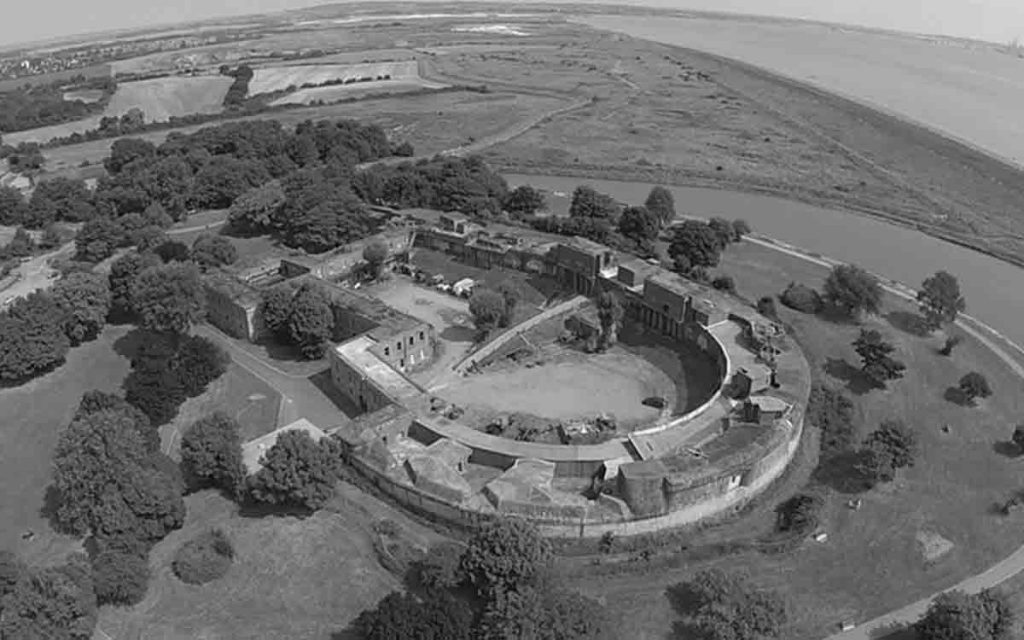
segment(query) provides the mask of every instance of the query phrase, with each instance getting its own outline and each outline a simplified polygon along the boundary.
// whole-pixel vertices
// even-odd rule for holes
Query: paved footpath
[[[902,608],[858,624],[854,629],[829,636],[826,640],[879,640],[892,633],[892,629],[916,621],[924,614],[932,600],[945,591],[956,590],[973,593],[996,586],[1024,570],[1024,545],[1012,554],[983,572]],[[966,333],[977,339],[994,352],[1019,377],[1024,378],[1024,368],[1007,350],[1019,356],[1024,354],[1024,349],[981,321],[962,314],[955,324]],[[830,259],[811,256],[794,246],[760,236],[747,236],[749,241],[825,267],[831,267],[841,263]],[[906,285],[880,277],[884,289],[894,295],[912,301],[916,299],[916,292]]]

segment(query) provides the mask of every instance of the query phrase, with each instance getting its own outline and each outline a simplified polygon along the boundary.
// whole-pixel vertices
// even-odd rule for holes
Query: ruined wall
[[[207,321],[223,331],[232,337],[254,341],[257,337],[256,306],[251,306],[247,308],[237,301],[230,295],[214,286],[205,285],[206,295]]]

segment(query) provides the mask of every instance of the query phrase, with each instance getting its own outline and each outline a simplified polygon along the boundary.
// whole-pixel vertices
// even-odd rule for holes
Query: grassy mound
[[[225,534],[219,530],[212,530],[185,542],[175,553],[172,563],[172,570],[179,579],[188,584],[200,585],[224,577],[234,559],[234,549]]]

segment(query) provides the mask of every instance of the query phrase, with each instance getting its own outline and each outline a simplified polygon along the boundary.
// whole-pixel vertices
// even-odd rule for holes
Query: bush
[[[179,579],[188,584],[201,585],[224,576],[234,560],[234,550],[229,540],[223,532],[215,529],[200,535],[182,544],[176,552],[172,561],[172,570]]]
[[[711,283],[713,288],[717,290],[729,292],[730,293],[734,293],[736,289],[735,281],[731,276],[723,275],[724,276],[719,276],[713,279]]]
[[[778,319],[777,310],[774,297],[770,296],[762,296],[757,302],[756,308],[759,313],[771,319]]]
[[[776,507],[776,531],[783,533],[794,533],[801,534],[809,532],[817,526],[819,513],[825,502],[819,497],[806,494],[797,494]]]
[[[423,586],[429,589],[451,589],[457,587],[465,580],[460,564],[464,546],[454,542],[444,542],[430,547],[425,557],[418,563],[417,570],[418,581]]]
[[[780,301],[788,307],[804,313],[813,314],[820,312],[822,308],[823,304],[820,294],[813,289],[802,284],[793,282],[789,284],[780,297]]]
[[[106,551],[97,555],[92,561],[93,577],[97,600],[100,605],[107,604],[129,606],[139,603],[145,596],[150,575],[148,561],[144,555],[114,551]]]
[[[805,418],[808,424],[816,426],[821,430],[821,442],[820,446],[823,457],[832,454],[850,450],[853,446],[854,432],[853,426],[854,406],[851,400],[841,392],[823,385],[816,385],[811,388]]]

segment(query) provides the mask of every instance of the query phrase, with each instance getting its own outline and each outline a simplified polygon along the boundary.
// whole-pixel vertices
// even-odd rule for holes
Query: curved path
[[[958,590],[973,593],[996,586],[1024,570],[1024,545],[1010,555],[983,572],[899,609],[859,624],[854,629],[829,636],[826,640],[878,640],[892,633],[894,628],[916,621],[924,614],[933,598],[947,591]],[[1024,378],[1024,366],[989,336],[1003,343],[1012,351],[1024,355],[1024,349],[987,325],[970,316],[962,315],[956,322],[957,326],[992,350],[1017,376]],[[746,240],[787,254],[812,263],[831,268],[841,262],[822,257],[812,256],[796,247],[763,236],[751,235]],[[912,301],[916,299],[914,290],[906,285],[880,277],[886,291],[901,298]]]

